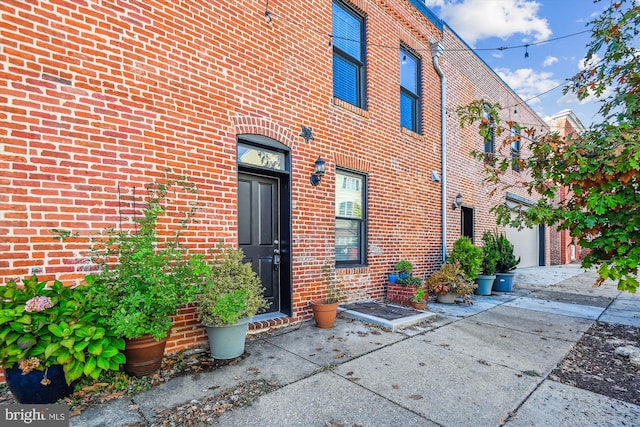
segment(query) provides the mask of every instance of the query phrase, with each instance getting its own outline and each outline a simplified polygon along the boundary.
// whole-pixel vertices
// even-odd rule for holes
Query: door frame
[[[278,170],[237,162],[237,174],[244,174],[256,176],[262,176],[279,180],[279,197],[278,201],[280,242],[280,282],[279,286],[280,296],[280,313],[290,316],[293,315],[292,257],[292,220],[291,195],[292,191],[291,176],[291,152],[289,148],[275,140],[261,135],[238,135],[236,139],[236,151],[238,143],[284,153],[285,163],[283,170]],[[235,177],[237,183],[238,175]]]

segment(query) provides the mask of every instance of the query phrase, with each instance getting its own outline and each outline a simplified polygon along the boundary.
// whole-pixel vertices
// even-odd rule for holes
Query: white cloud
[[[578,63],[578,69],[582,71],[583,70],[596,64],[600,62],[602,58],[601,58],[597,53],[593,55],[588,63],[587,62],[585,58],[580,59]]]
[[[547,56],[544,61],[543,64],[544,67],[546,67],[550,66],[559,61],[557,57],[551,56]]]
[[[529,105],[532,106],[541,103],[540,95],[558,86],[560,82],[553,79],[553,73],[549,72],[537,72],[530,68],[518,69],[514,71],[504,68],[498,68],[494,71]]]
[[[543,41],[549,38],[552,33],[547,20],[537,16],[541,4],[534,0],[426,0],[427,6],[440,8],[440,17],[448,23],[471,47],[479,40],[492,37],[498,37],[505,40],[516,34],[524,34],[532,37],[536,41]]]
[[[561,106],[566,105],[584,105],[596,102],[608,96],[612,93],[612,89],[608,86],[599,98],[592,94],[580,101],[574,92],[570,91],[566,94],[559,97],[556,103]],[[594,54],[588,63],[584,58],[580,59],[577,64],[578,70],[582,71],[600,62],[602,58],[598,55]]]

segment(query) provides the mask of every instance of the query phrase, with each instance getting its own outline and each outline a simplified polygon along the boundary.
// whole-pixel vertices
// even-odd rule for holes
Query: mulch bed
[[[551,372],[549,378],[558,382],[630,403],[640,406],[640,366],[632,364],[629,357],[615,354],[616,348],[627,346],[640,347],[640,328],[623,325],[596,322],[582,337],[556,369]]]

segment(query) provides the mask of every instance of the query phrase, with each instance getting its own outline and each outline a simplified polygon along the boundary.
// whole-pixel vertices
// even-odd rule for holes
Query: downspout
[[[439,59],[443,52],[443,45],[439,42],[431,42],[433,62],[434,67],[441,79],[441,240],[442,262],[446,261],[447,255],[447,226],[446,211],[447,205],[446,201],[447,183],[447,151],[446,128],[446,78],[444,73],[439,64]]]

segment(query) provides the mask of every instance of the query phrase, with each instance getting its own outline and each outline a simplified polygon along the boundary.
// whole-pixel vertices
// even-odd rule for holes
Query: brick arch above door
[[[268,137],[280,142],[291,149],[293,149],[296,143],[295,135],[291,130],[267,118],[262,117],[242,116],[236,116],[231,118],[235,131],[235,135],[249,134],[260,135]]]

